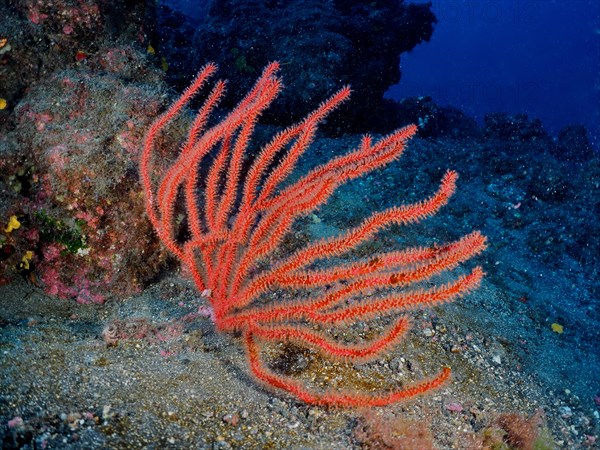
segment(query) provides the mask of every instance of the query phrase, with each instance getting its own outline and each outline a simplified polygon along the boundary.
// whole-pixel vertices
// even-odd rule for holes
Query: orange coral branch
[[[244,338],[250,369],[259,381],[289,392],[307,403],[343,406],[374,406],[388,404],[423,393],[440,385],[450,376],[450,370],[446,368],[436,377],[406,388],[379,394],[336,391],[314,392],[301,382],[272,372],[260,358],[260,342],[291,341],[314,348],[328,357],[363,361],[375,358],[392,348],[409,330],[409,318],[397,314],[419,306],[430,306],[452,300],[473,290],[480,284],[484,272],[479,267],[447,284],[426,289],[417,285],[441,272],[453,269],[485,249],[485,238],[477,231],[446,245],[382,253],[367,259],[315,269],[312,264],[344,255],[370,239],[386,227],[419,221],[436,213],[454,192],[458,174],[449,170],[444,176],[437,191],[421,202],[391,208],[374,214],[355,227],[338,236],[313,243],[260,270],[256,264],[277,252],[296,219],[324,204],[338,186],[399,158],[407,142],[418,130],[412,124],[378,140],[366,135],[356,150],[333,159],[283,188],[301,156],[314,139],[319,123],[351,94],[346,86],[324,102],[301,122],[279,133],[262,148],[246,170],[247,150],[259,118],[281,90],[277,62],[266,67],[253,88],[233,110],[216,124],[209,126],[210,115],[224,94],[225,83],[218,80],[200,108],[178,153],[170,164],[158,163],[154,154],[158,136],[216,71],[214,63],[206,65],[179,99],[153,123],[146,135],[140,163],[141,182],[145,192],[148,217],[161,240],[189,270],[199,290],[210,289],[215,325],[222,331],[240,330]],[[364,343],[342,344],[320,330],[383,315],[396,316],[380,336]],[[310,295],[286,302],[266,302],[263,294],[276,289],[318,290]],[[188,233],[183,238],[176,213],[180,204],[182,198]]]
[[[364,344],[351,344],[343,345],[326,337],[320,333],[302,326],[272,325],[267,327],[256,324],[252,327],[252,334],[260,338],[279,341],[295,341],[300,343],[318,348],[323,353],[330,356],[341,359],[364,360],[370,360],[384,352],[386,349],[398,342],[401,338],[409,329],[409,320],[405,317],[400,316],[395,323],[377,338]]]
[[[344,407],[370,407],[383,406],[420,395],[440,386],[450,377],[451,372],[449,368],[445,368],[435,377],[421,382],[414,385],[387,393],[375,394],[369,394],[339,391],[327,391],[320,393],[313,393],[302,384],[275,373],[268,369],[259,357],[259,350],[252,333],[246,333],[245,337],[247,353],[250,367],[254,375],[261,381],[269,385],[289,392],[306,403],[320,405]]]

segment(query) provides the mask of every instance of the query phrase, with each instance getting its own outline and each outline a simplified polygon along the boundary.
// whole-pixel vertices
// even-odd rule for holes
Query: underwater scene
[[[0,5],[0,449],[454,449],[519,450],[600,449],[600,3],[594,0],[3,0]]]

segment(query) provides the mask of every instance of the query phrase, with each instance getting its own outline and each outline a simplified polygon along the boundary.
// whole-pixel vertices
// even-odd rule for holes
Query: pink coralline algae
[[[27,184],[27,191],[19,187],[20,195],[7,210],[24,224],[20,229],[5,236],[5,250],[11,252],[0,277],[10,277],[10,271],[27,270],[32,280],[42,285],[48,294],[62,298],[71,298],[80,303],[101,303],[111,296],[125,296],[136,292],[165,265],[167,256],[155,237],[145,216],[143,200],[138,182],[137,163],[142,138],[150,120],[158,113],[164,100],[151,73],[146,71],[149,82],[123,80],[117,64],[110,73],[84,69],[63,71],[32,87],[15,109],[17,147],[29,151],[25,156],[16,152],[13,161],[4,163],[8,170],[22,175]],[[139,57],[132,48],[111,49],[110,53],[130,62]],[[20,262],[27,251],[27,256],[27,268]]]
[[[11,418],[7,423],[7,426],[11,429],[19,429],[23,427],[24,423],[23,419],[19,416],[15,416],[12,420]]]
[[[445,406],[446,410],[453,412],[459,412],[463,411],[463,405],[457,402],[453,402],[451,403],[450,403]]]
[[[50,22],[50,26],[61,25],[64,33],[68,35],[79,29],[96,29],[102,21],[100,11],[96,2],[87,0],[80,0],[76,2],[65,0],[24,0],[28,20],[36,25],[40,25]]]
[[[79,304],[87,304],[91,303],[100,304],[104,303],[106,296],[99,293],[93,293],[96,289],[101,290],[103,283],[90,281],[86,273],[86,269],[82,268],[76,273],[71,283],[67,284],[64,282],[58,269],[42,264],[40,271],[40,278],[44,285],[46,293],[61,298],[74,298]]]

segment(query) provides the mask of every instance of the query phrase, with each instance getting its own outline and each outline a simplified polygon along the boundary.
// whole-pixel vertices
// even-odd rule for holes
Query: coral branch
[[[327,391],[320,393],[313,393],[304,385],[277,374],[268,369],[260,359],[258,347],[251,333],[247,333],[245,337],[248,359],[252,372],[257,379],[269,385],[289,392],[306,403],[318,405],[345,407],[368,407],[383,406],[417,396],[440,386],[450,377],[451,372],[449,368],[443,368],[442,372],[435,377],[421,382],[414,385],[387,393],[371,394],[337,391],[339,392]]]
[[[280,325],[266,327],[255,324],[252,328],[252,334],[263,339],[283,341],[294,341],[318,348],[324,354],[337,358],[364,361],[372,359],[378,356],[388,348],[398,342],[401,338],[409,329],[409,320],[405,317],[399,317],[396,321],[393,326],[389,327],[380,337],[364,344],[355,344],[343,345],[324,336],[320,333],[316,332],[305,327]]]
[[[331,160],[284,187],[301,156],[314,140],[318,126],[337,106],[349,98],[350,88],[342,88],[299,123],[279,132],[257,154],[253,161],[248,161],[248,148],[260,116],[282,89],[276,62],[266,67],[255,85],[239,104],[217,123],[210,125],[210,115],[224,94],[225,82],[217,81],[191,123],[187,136],[170,163],[154,155],[159,135],[216,71],[215,64],[207,64],[177,101],[154,121],[146,135],[140,163],[141,182],[145,192],[147,214],[160,239],[188,269],[199,290],[210,289],[216,327],[222,331],[239,331],[243,335],[250,369],[260,382],[289,392],[307,403],[352,407],[385,405],[418,395],[441,385],[451,374],[447,368],[434,378],[386,393],[375,394],[327,390],[318,394],[297,380],[276,374],[260,358],[261,342],[290,341],[314,348],[326,357],[355,361],[366,361],[380,356],[398,343],[410,328],[408,317],[399,314],[416,307],[431,306],[450,301],[475,289],[481,282],[483,271],[480,267],[443,285],[425,288],[422,284],[436,275],[453,269],[481,252],[486,246],[485,238],[477,231],[449,244],[381,253],[365,259],[340,264],[331,260],[344,256],[388,227],[420,221],[434,214],[447,203],[456,188],[457,173],[449,170],[443,177],[437,191],[427,199],[375,213],[355,227],[335,237],[313,243],[286,256],[282,247],[284,238],[298,218],[308,214],[326,202],[338,186],[400,158],[407,142],[418,130],[412,124],[378,140],[366,135],[355,150]],[[390,325],[376,338],[360,343],[339,343],[323,329],[390,315]],[[298,297],[292,301],[267,301],[265,293],[277,290],[298,291]],[[264,264],[276,254],[284,254],[277,263]],[[182,234],[182,215],[188,231]]]

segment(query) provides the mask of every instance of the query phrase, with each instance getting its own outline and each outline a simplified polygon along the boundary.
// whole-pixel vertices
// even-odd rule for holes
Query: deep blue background
[[[600,148],[600,0],[545,0],[541,1],[507,0],[439,0],[432,3],[438,22],[430,42],[421,45],[402,57],[402,77],[400,85],[390,88],[389,97],[399,98],[409,95],[430,95],[437,102],[454,106],[479,119],[488,112],[526,113],[531,117],[541,119],[547,131],[555,135],[565,125],[579,123],[588,127],[593,145]]]
[[[388,97],[400,99],[406,96],[431,96],[437,103],[454,106],[479,120],[488,112],[526,113],[532,118],[541,119],[547,131],[554,135],[564,126],[572,124],[583,124],[589,129],[591,143],[600,149],[600,0],[439,0],[431,2],[438,20],[431,41],[417,46],[413,52],[403,55],[401,63],[403,76],[400,84],[391,88]],[[165,0],[165,2],[199,20],[207,10],[210,0]],[[425,3],[418,0],[413,3]]]

